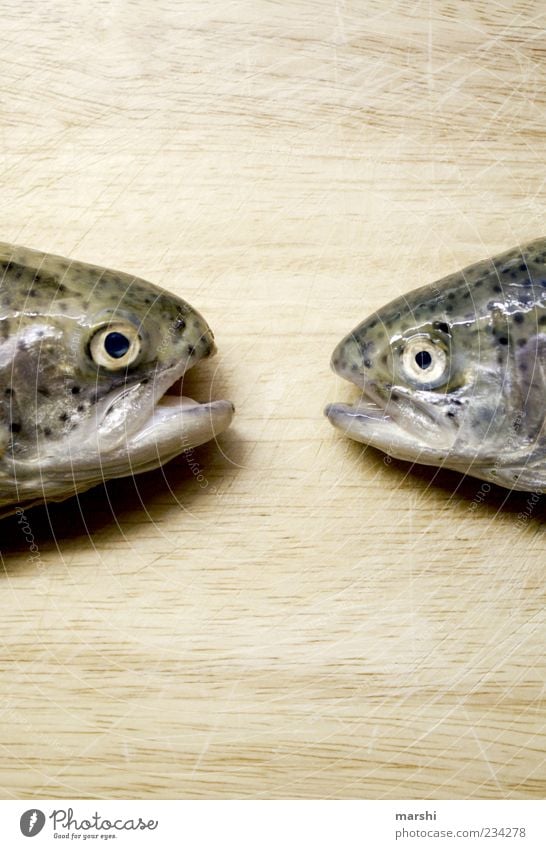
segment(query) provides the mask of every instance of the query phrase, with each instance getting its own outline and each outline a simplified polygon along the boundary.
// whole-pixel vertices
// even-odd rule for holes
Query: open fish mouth
[[[457,430],[453,423],[442,416],[432,407],[425,403],[417,400],[403,388],[397,388],[384,398],[371,383],[364,383],[361,398],[353,404],[343,403],[328,404],[324,413],[332,424],[353,440],[370,445],[398,458],[423,463],[437,463],[446,458],[456,439]]]
[[[95,434],[89,434],[100,456],[100,464],[105,476],[115,470],[119,474],[120,467],[125,464],[131,468],[127,473],[146,471],[161,465],[181,453],[211,440],[229,427],[234,414],[234,405],[226,400],[200,402],[180,392],[183,387],[184,376],[193,363],[182,361],[147,380],[124,386],[120,392],[112,393],[98,404],[94,421],[96,427]],[[80,464],[73,462],[73,468],[77,468]]]

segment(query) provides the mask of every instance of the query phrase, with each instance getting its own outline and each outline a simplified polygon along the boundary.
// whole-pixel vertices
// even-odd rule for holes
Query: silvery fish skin
[[[546,239],[541,239],[470,266],[435,283],[398,298],[357,326],[335,349],[332,359],[333,371],[360,387],[364,395],[356,405],[334,403],[325,410],[331,423],[359,442],[367,443],[401,459],[431,465],[445,466],[515,490],[546,491]]]
[[[216,401],[206,404],[164,393],[198,361],[215,353],[213,335],[205,320],[188,303],[145,281],[131,275],[0,242],[0,516],[45,500],[62,500],[107,479],[121,477],[156,468],[183,451],[207,441],[227,428],[234,414],[230,401]]]

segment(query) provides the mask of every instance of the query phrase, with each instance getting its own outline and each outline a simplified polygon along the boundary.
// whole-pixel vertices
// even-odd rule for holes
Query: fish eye
[[[401,366],[406,377],[419,385],[441,384],[447,375],[448,357],[444,348],[426,336],[417,336],[407,340],[401,353]]]
[[[140,352],[141,346],[139,335],[135,327],[124,322],[110,324],[96,331],[90,341],[89,350],[91,357],[96,364],[110,370],[115,370],[128,367],[136,360]]]

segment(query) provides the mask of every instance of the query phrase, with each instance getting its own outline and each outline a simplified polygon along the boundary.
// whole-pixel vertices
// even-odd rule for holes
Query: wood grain
[[[197,397],[230,397],[239,411],[232,431],[195,453],[203,481],[182,457],[160,472],[99,488],[70,503],[28,513],[41,558],[33,563],[15,518],[2,523],[0,788],[5,797],[185,798],[192,797],[544,798],[546,713],[544,506],[453,474],[409,467],[340,438],[321,415],[324,403],[352,395],[328,370],[330,352],[343,333],[387,300],[476,259],[545,233],[546,124],[545,5],[539,2],[272,2],[61,2],[44,5],[2,3],[0,145],[2,238],[136,272],[179,293],[203,311],[216,331],[220,354],[190,379]]]

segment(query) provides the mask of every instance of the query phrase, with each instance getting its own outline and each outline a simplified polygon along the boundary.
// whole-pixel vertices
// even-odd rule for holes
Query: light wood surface
[[[204,478],[200,482],[182,457],[160,472],[94,490],[77,501],[28,514],[41,559],[32,563],[16,519],[1,522],[0,794],[9,797],[207,797],[532,798],[546,795],[545,507],[495,489],[484,495],[479,482],[398,463],[341,438],[321,415],[325,402],[355,397],[329,370],[329,356],[337,340],[361,319],[394,296],[525,239],[545,235],[546,114],[545,5],[539,2],[335,2],[328,0],[156,3],[108,2],[1,3],[1,238],[141,274],[184,296],[205,314],[216,332],[220,355],[192,376],[190,395],[232,398],[239,412],[230,433],[194,453]]]

